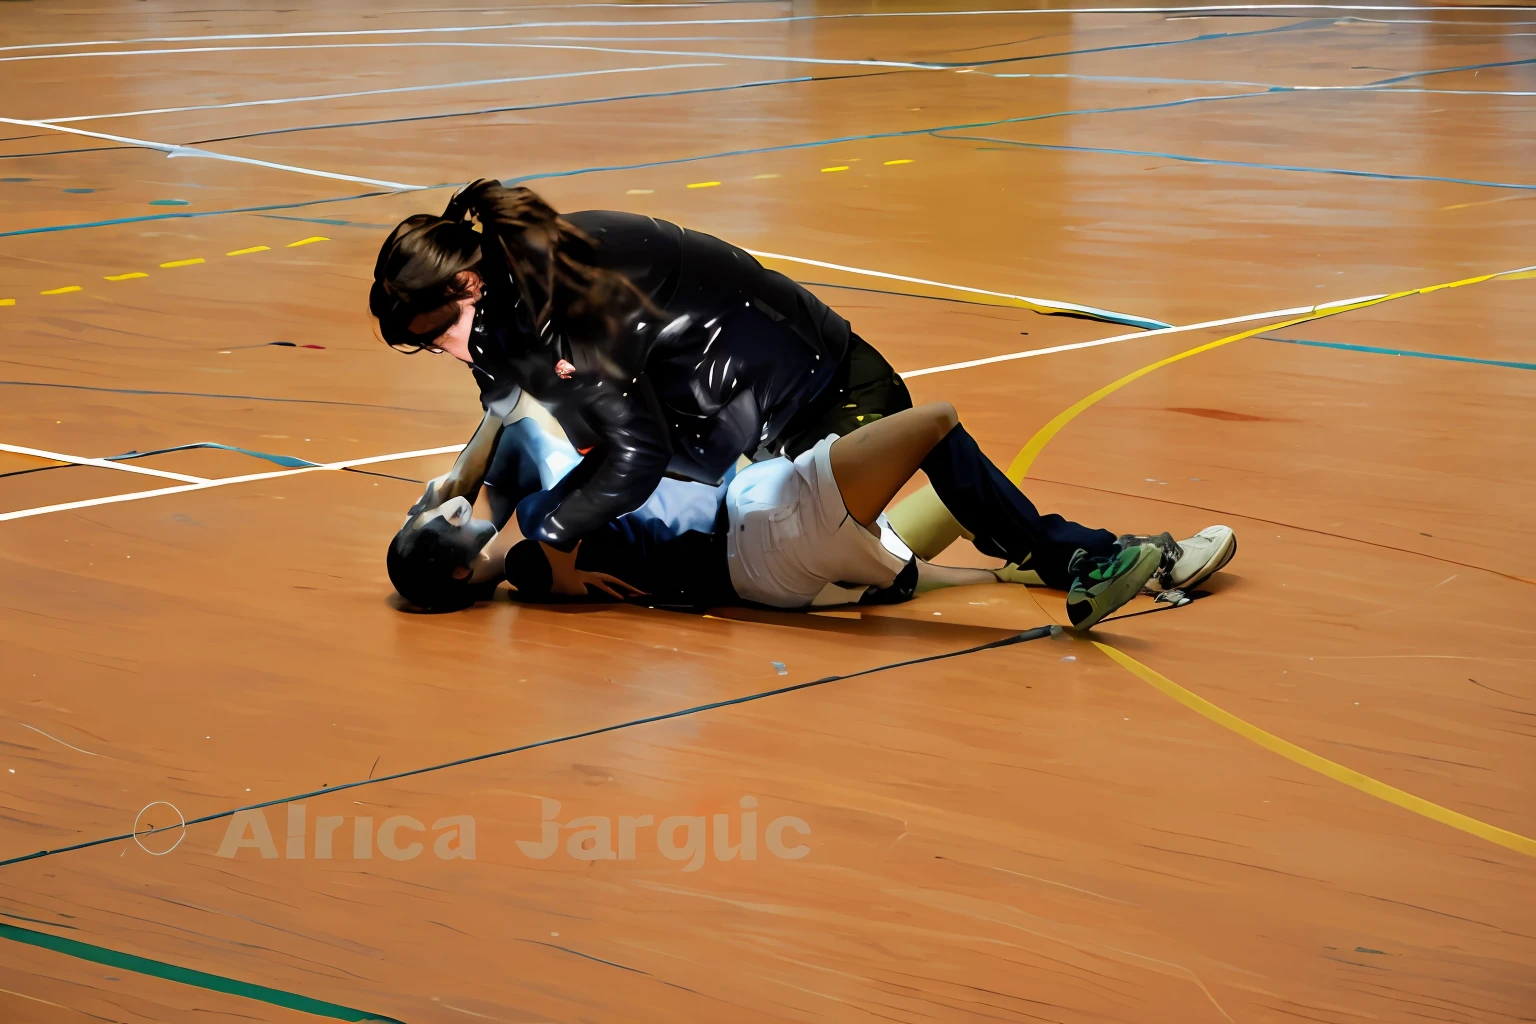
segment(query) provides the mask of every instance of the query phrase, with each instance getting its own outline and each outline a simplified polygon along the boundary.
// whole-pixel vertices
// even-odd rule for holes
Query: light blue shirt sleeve
[[[715,485],[665,478],[641,506],[622,518],[632,528],[641,530],[655,540],[665,541],[690,531],[713,534],[728,483],[736,471],[733,466],[723,483]],[[551,433],[530,417],[509,423],[501,444],[514,444],[522,451],[522,456],[536,466],[542,488],[548,490],[579,464],[581,457],[565,438]]]

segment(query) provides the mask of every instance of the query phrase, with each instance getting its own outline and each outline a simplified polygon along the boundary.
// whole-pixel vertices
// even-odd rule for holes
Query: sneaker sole
[[[1229,535],[1229,543],[1223,545],[1209,561],[1188,580],[1177,588],[1186,591],[1197,587],[1223,568],[1234,558],[1237,550],[1237,537],[1235,531]]]
[[[1068,604],[1067,610],[1070,621],[1074,608],[1089,605],[1091,610],[1089,615],[1068,627],[1076,631],[1087,630],[1134,598],[1151,578],[1161,563],[1162,551],[1155,545],[1143,544],[1141,554],[1132,569],[1116,580],[1104,591],[1089,600]]]

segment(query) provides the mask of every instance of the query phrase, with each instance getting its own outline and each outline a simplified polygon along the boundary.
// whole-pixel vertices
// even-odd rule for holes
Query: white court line
[[[899,376],[905,379],[932,374],[1112,344],[1133,339],[1180,333],[1272,318],[1281,319],[1313,312],[1337,305],[1344,305],[1381,296],[1364,296],[1316,306],[1297,307],[1187,325],[1140,331],[1088,341],[1022,351],[908,371],[900,372]]]
[[[902,372],[898,374],[904,379],[931,374],[1107,345],[1129,340],[1214,328],[1266,319],[1285,319],[1381,298],[1392,293],[1381,293],[1323,303],[1318,305],[1297,307],[1198,323],[1130,333],[1101,339],[1017,352]],[[1503,271],[1489,276],[1496,277],[1536,270],[1536,265]]]
[[[964,292],[1018,300],[1037,306],[1078,312],[1111,319],[1123,323],[1142,324],[1149,328],[1166,328],[1170,326],[1160,321],[1072,303],[1013,294],[854,267],[810,259],[746,249],[753,256],[807,265],[878,278],[932,286]]]
[[[109,469],[199,484],[208,482],[208,478],[187,475],[119,463],[101,459],[75,456],[43,450],[0,443],[0,451],[46,459],[58,462]]]
[[[252,33],[163,37],[144,37],[23,44],[0,47],[0,51],[146,43],[226,41],[273,39],[446,34],[502,31],[527,28],[620,27],[654,27],[790,23],[809,20],[841,20],[871,18],[919,18],[1099,14],[1157,14],[1263,10],[1401,12],[1452,11],[1511,12],[1527,9],[1494,5],[1466,6],[1403,6],[1308,4],[1240,4],[1163,7],[1046,8],[1024,9],[903,12],[873,12],[757,18],[653,20],[558,21],[361,30],[304,31],[280,33]]]
[[[977,72],[991,77],[1005,79],[1026,78],[1065,79],[1136,84],[1211,85],[1250,87],[1278,92],[1295,91],[1357,91],[1391,93],[1448,95],[1535,96],[1534,91],[1508,91],[1490,90],[1406,88],[1377,84],[1343,85],[1292,85],[1236,80],[1208,80],[1135,76],[1095,75],[1076,73],[1005,73]]]
[[[310,176],[375,185],[401,191],[419,190],[428,187],[343,174],[219,153],[193,147],[136,139],[73,128],[47,122],[0,117],[0,123],[39,128],[70,134],[124,143],[134,146],[166,153],[168,157],[198,157],[245,164]]]
[[[274,479],[325,470],[338,470],[352,467],[462,451],[465,444],[368,457],[301,468],[209,480],[199,483],[110,496],[0,513],[0,522],[94,506],[206,489],[240,483]],[[1391,293],[1380,293],[1308,306],[1296,307],[1155,330],[1132,333],[1041,349],[1030,350],[902,372],[903,379],[1062,352],[1089,348],[1149,337],[1182,333],[1265,319],[1279,320],[1382,297]],[[1536,271],[1534,265],[1498,272],[1491,277]]]
[[[484,79],[435,84],[410,86],[225,103],[156,108],[112,113],[41,119],[46,123],[53,124],[180,112],[280,105],[393,94],[474,87],[638,72],[724,66],[718,63],[680,63],[655,66],[645,66],[490,79]]]
[[[93,752],[87,751],[75,746],[55,737],[48,733],[22,722],[17,721],[17,724],[22,726],[70,749],[92,756],[103,756]]]
[[[0,62],[9,62],[113,56],[232,52],[436,47],[447,48],[559,50],[634,55],[654,55],[839,66],[872,66],[937,71],[955,71],[953,67],[938,67],[928,63],[877,60],[841,59],[700,51],[689,51],[592,46],[569,44],[443,41],[414,41],[410,42],[289,44],[261,46],[227,46],[115,51],[84,51],[68,53],[0,57]]]
[[[419,457],[460,452],[465,446],[460,444],[449,446],[368,457],[293,469],[214,479],[201,479],[196,483],[71,502],[14,511],[0,514],[0,522],[94,506],[208,489],[240,483],[281,478],[319,471],[337,471],[352,467]]]

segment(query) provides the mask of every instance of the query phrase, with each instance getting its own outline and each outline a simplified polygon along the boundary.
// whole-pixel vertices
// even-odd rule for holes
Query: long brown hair
[[[541,196],[526,187],[508,187],[493,179],[480,179],[454,195],[441,216],[416,214],[401,222],[384,242],[377,259],[369,301],[370,311],[379,322],[386,343],[402,351],[418,351],[430,345],[436,334],[416,334],[408,326],[418,316],[443,310],[469,293],[457,275],[474,269],[491,290],[510,281],[533,318],[535,330],[542,333],[550,327],[612,334],[637,311],[659,312],[626,276],[592,266],[579,257],[596,249],[595,241],[563,218]]]

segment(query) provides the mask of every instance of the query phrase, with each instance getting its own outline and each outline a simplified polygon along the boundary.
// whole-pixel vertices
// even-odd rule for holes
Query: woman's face
[[[466,295],[440,310],[417,316],[408,327],[412,332],[425,334],[441,328],[443,332],[437,336],[430,348],[431,351],[449,354],[465,363],[472,363],[469,342],[475,315],[475,304],[481,298],[484,283],[475,271],[462,271],[457,276],[457,282]]]

